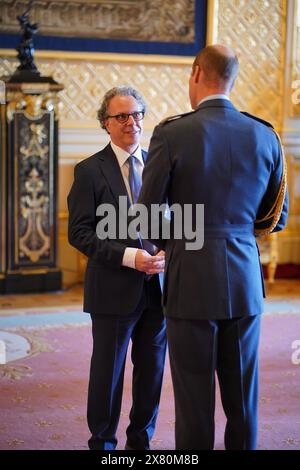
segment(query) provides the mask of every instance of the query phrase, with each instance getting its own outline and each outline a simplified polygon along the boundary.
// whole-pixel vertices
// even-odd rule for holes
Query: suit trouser
[[[127,429],[127,442],[131,447],[139,449],[147,449],[155,427],[161,391],[166,347],[165,321],[162,313],[159,309],[154,311],[147,308],[146,292],[145,291],[137,308],[130,316],[92,315],[93,351],[91,361],[88,401],[88,423],[92,436],[89,442],[90,449],[114,449],[117,444],[116,432],[120,416],[126,355],[130,339],[132,340],[131,358],[133,365],[132,396],[132,407],[130,413],[130,423]]]
[[[227,420],[225,435],[225,449],[256,449],[258,398],[258,348],[260,328],[260,315],[255,316],[225,320],[186,320],[171,318],[167,318],[167,332],[172,376],[175,398],[175,408],[176,422],[175,429],[176,449],[211,450],[214,446],[215,376],[217,371],[220,388],[222,404]]]

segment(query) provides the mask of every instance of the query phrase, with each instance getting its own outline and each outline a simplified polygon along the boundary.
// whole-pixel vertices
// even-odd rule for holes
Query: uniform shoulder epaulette
[[[195,112],[194,110],[192,111],[176,115],[170,116],[162,120],[159,124],[162,125],[166,124],[166,123],[174,121],[183,117],[194,113]]]
[[[285,155],[283,146],[280,137],[278,133],[274,128],[272,124],[254,115],[250,114],[246,112],[240,112],[245,116],[255,120],[268,127],[273,131],[276,136],[280,148],[280,152],[282,163],[282,172],[280,184],[278,192],[274,201],[269,211],[264,216],[259,219],[256,219],[254,225],[254,232],[256,236],[262,236],[270,234],[274,229],[279,221],[282,212],[286,194],[287,188],[287,168]]]
[[[242,114],[261,123],[262,124],[273,129],[274,129],[274,126],[269,122],[262,119],[261,118],[251,114],[250,113],[241,111],[241,115]]]

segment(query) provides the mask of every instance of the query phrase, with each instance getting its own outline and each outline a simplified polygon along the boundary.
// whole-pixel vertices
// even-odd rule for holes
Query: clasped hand
[[[146,250],[138,249],[135,259],[135,268],[140,271],[144,272],[147,274],[154,274],[159,273],[164,271],[165,261],[165,253],[163,250],[159,251],[156,255],[150,255]]]

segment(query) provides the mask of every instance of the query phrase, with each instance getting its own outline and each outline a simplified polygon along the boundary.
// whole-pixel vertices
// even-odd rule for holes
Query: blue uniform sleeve
[[[273,155],[274,159],[274,166],[272,171],[270,177],[267,189],[260,206],[257,215],[257,220],[255,223],[255,231],[263,230],[271,226],[273,222],[273,217],[270,217],[265,220],[261,221],[261,219],[265,219],[267,214],[270,212],[277,198],[280,189],[284,171],[283,157],[279,141],[274,135]],[[275,227],[272,231],[275,232],[282,230],[286,224],[288,213],[288,189],[286,184],[285,189],[285,196],[280,217]]]

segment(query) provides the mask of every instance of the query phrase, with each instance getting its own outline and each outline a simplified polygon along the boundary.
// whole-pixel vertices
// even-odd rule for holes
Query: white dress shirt
[[[122,175],[127,192],[132,203],[132,199],[129,181],[129,163],[128,159],[130,155],[134,155],[138,161],[137,169],[142,179],[142,173],[144,168],[144,164],[141,147],[139,145],[133,154],[131,154],[119,147],[112,142],[110,144],[119,164]],[[135,259],[138,249],[131,247],[126,247],[125,251],[123,256],[122,265],[135,269]]]
[[[230,101],[230,98],[225,94],[212,94],[214,95],[209,95],[204,98],[197,104],[197,108],[203,103],[210,100],[221,99],[225,99],[229,101]]]

